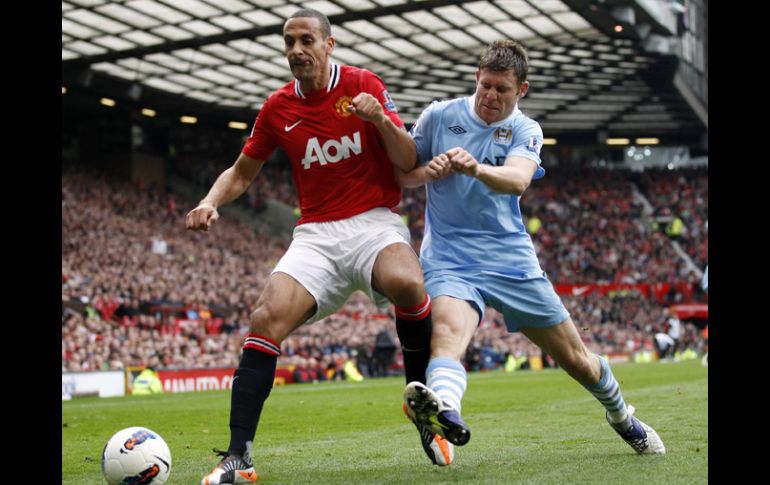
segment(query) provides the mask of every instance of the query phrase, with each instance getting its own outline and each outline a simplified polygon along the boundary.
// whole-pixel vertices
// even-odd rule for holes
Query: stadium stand
[[[172,369],[236,366],[250,311],[270,271],[286,247],[286,241],[254,232],[238,220],[223,218],[217,226],[215,245],[210,235],[185,232],[179,226],[185,209],[193,203],[176,194],[172,187],[145,186],[69,167],[62,174],[62,371],[101,370],[141,366]],[[694,301],[700,296],[698,281],[664,232],[655,229],[656,216],[665,207],[681,213],[688,229],[679,240],[698,263],[707,255],[707,172],[701,169],[683,172],[673,179],[670,173],[580,168],[575,171],[555,171],[527,191],[526,219],[538,218],[541,226],[532,234],[542,258],[541,263],[557,287],[574,288],[574,284],[625,284],[622,290],[581,295],[560,292],[590,349],[603,355],[632,356],[655,351],[653,336],[664,327],[670,304]],[[304,326],[284,342],[279,365],[292,369],[302,382],[320,379],[319,368],[325,369],[324,378],[341,378],[345,362],[351,358],[365,377],[395,374],[402,370],[400,354],[384,372],[373,365],[375,336],[384,329],[395,335],[395,325],[389,310],[378,310],[363,294],[355,294],[341,311],[314,325]],[[499,314],[489,308],[464,360],[470,370],[488,370],[550,364],[537,347],[519,334],[507,334]],[[419,250],[423,226],[424,190],[405,191],[400,210],[409,223],[415,250]],[[680,347],[701,353],[705,341],[695,325],[687,324]],[[204,185],[222,168],[215,165],[209,173],[187,159],[191,181]],[[271,189],[290,186],[280,167],[260,177],[269,185],[274,174],[280,182]],[[642,290],[660,283],[671,284],[665,293]],[[639,197],[655,210],[649,214]],[[664,196],[675,188],[678,198]]]

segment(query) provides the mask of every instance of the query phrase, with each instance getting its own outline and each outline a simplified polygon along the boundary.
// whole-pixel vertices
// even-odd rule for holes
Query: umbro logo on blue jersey
[[[455,134],[458,135],[460,135],[468,132],[463,128],[459,126],[455,125],[457,126],[452,126],[447,128]]]

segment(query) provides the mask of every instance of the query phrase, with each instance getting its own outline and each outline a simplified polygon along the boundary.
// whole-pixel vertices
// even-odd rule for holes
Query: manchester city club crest
[[[494,133],[493,136],[495,143],[507,144],[512,141],[512,125],[507,125],[497,128]]]
[[[347,117],[353,114],[346,109],[352,102],[352,96],[341,96],[335,104],[335,109],[337,114],[342,117]]]

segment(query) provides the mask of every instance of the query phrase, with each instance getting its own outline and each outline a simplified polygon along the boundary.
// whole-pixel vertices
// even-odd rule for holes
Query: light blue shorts
[[[503,314],[508,332],[517,332],[523,327],[548,327],[561,323],[569,317],[569,313],[565,307],[545,274],[524,279],[489,271],[448,270],[443,269],[430,271],[425,274],[425,286],[432,299],[443,295],[471,302],[481,318],[486,304]]]

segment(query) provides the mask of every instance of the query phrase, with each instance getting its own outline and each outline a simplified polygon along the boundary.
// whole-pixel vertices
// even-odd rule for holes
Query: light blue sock
[[[458,362],[446,357],[435,357],[430,360],[426,373],[427,375],[427,386],[436,392],[447,405],[460,412],[462,398],[467,387],[467,374],[465,368]]]
[[[611,420],[616,423],[624,420],[627,416],[627,408],[621,393],[620,387],[613,374],[608,363],[603,357],[599,357],[602,369],[600,380],[597,384],[584,386],[587,390],[593,394],[608,411]]]

